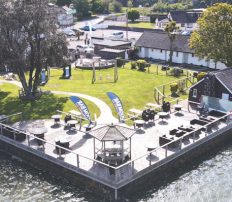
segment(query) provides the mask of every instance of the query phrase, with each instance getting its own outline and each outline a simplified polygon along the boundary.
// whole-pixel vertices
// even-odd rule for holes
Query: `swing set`
[[[108,83],[112,82],[116,83],[118,80],[118,68],[116,64],[116,62],[115,61],[114,67],[104,69],[104,68],[96,70],[96,68],[93,62],[92,71],[92,84],[97,83]],[[112,75],[113,73],[113,77],[112,79]]]

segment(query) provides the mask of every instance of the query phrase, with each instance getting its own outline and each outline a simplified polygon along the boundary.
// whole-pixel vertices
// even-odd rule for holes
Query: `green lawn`
[[[73,103],[69,100],[68,96],[61,96],[50,94],[43,95],[40,99],[32,102],[30,101],[21,101],[18,97],[18,89],[15,85],[9,84],[1,84],[0,87],[0,108],[1,114],[3,114],[10,115],[14,113],[23,112],[23,117],[25,120],[34,119],[44,119],[49,118],[56,113],[56,109],[57,110],[68,112],[69,110],[76,109],[76,108]],[[96,113],[98,117],[100,113],[100,111],[96,106],[96,105],[91,102],[87,101],[89,100],[84,100],[88,106],[90,110],[91,111],[95,113]],[[94,114],[92,114],[92,119],[94,116]]]
[[[51,69],[51,75],[47,84],[41,89],[46,90],[55,90],[81,93],[94,96],[106,102],[111,108],[115,116],[116,114],[114,108],[106,93],[110,91],[116,93],[122,101],[126,113],[131,108],[143,109],[146,103],[151,102],[155,102],[154,97],[154,87],[157,86],[174,81],[183,77],[176,78],[172,76],[166,76],[164,72],[159,69],[159,72],[157,76],[157,66],[153,64],[150,68],[150,73],[146,72],[141,72],[137,70],[130,70],[130,65],[129,63],[123,68],[119,68],[118,71],[119,79],[117,83],[113,83],[113,69],[96,71],[97,82],[92,85],[92,71],[86,70],[73,69],[71,79],[67,80],[61,78],[62,73],[62,69]],[[40,100],[32,102],[26,101],[22,101],[18,99],[18,88],[9,84],[0,84],[0,106],[1,114],[11,114],[16,112],[23,111],[25,120],[26,119],[49,118],[58,109],[66,112],[76,108],[69,99],[68,96],[59,96],[51,94],[49,95],[43,95]],[[84,100],[88,106],[93,117],[94,112],[98,116],[100,112],[97,106],[91,102]],[[167,94],[170,92],[169,87],[166,87]]]
[[[148,28],[153,29],[154,27],[154,23],[146,22],[136,22],[132,23],[128,23],[128,26],[131,27],[143,28],[147,28],[148,30]],[[125,23],[120,26],[126,26]]]

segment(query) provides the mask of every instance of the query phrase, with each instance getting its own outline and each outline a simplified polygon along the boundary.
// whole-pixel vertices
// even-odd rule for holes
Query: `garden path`
[[[69,92],[59,91],[51,91],[52,93],[61,95],[76,96],[82,98],[83,98],[92,102],[100,109],[100,115],[97,119],[97,123],[100,124],[104,124],[117,123],[118,121],[113,115],[111,110],[109,106],[103,101],[95,97],[84,94],[78,93]],[[19,87],[22,87],[20,82],[13,80],[14,81],[0,80],[2,81],[0,82],[13,84]]]

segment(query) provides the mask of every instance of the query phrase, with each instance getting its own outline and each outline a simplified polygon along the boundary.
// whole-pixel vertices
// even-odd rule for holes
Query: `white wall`
[[[184,63],[196,65],[201,66],[201,65],[207,67],[211,68],[215,68],[215,62],[212,60],[208,61],[205,59],[201,59],[194,54],[188,53],[179,52],[177,53],[175,50],[173,53],[173,57],[172,59],[174,63],[178,63],[180,64]],[[156,49],[146,48],[141,47],[140,50],[142,50],[138,52],[138,56],[142,58],[146,58],[144,57],[167,61],[169,60],[169,57],[170,51],[164,50],[161,51],[160,49]],[[226,65],[220,62],[217,62],[216,67],[216,69],[222,69],[226,68]],[[184,54],[187,54],[187,59],[185,62],[184,59]]]

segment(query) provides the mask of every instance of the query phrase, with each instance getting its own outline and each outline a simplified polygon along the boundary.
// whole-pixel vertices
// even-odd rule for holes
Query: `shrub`
[[[170,95],[173,97],[178,97],[177,92],[178,88],[178,84],[176,83],[172,83],[170,86],[170,90],[172,94]]]
[[[183,72],[183,70],[179,68],[174,68],[170,70],[170,73],[172,73],[174,77],[179,77]]]
[[[199,81],[204,78],[207,73],[205,72],[201,72],[197,74],[197,81]]]
[[[137,62],[136,62],[138,66],[139,70],[140,71],[144,71],[147,64],[148,63],[144,60],[137,60]]]
[[[135,63],[137,62],[131,62],[131,69],[136,69],[137,64]]]

